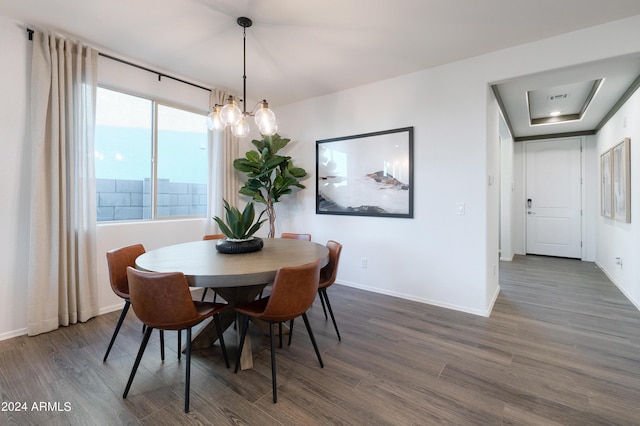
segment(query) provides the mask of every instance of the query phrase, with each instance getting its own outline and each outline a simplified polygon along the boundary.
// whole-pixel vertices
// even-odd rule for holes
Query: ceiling
[[[242,93],[242,29],[236,22],[237,17],[246,16],[253,20],[253,26],[247,29],[247,98],[268,99],[272,107],[323,95],[604,23],[640,14],[640,1],[631,0],[364,0],[135,0],[117,8],[112,0],[0,0],[0,15],[11,17],[33,28],[41,27],[83,40],[106,53],[154,67],[159,71],[180,76],[199,84]],[[501,83],[493,88],[503,102],[515,137],[584,130],[600,120],[640,72],[638,57],[621,59],[616,64],[604,63],[551,72]],[[520,98],[527,90],[543,90],[593,78],[606,78],[581,122],[531,128]]]
[[[640,54],[585,64],[579,66],[530,75],[494,85],[493,89],[499,99],[506,119],[509,123],[511,133],[516,140],[527,140],[542,137],[555,137],[567,134],[591,134],[598,130],[628,96],[638,87],[640,72]],[[597,90],[590,100],[583,115],[579,118],[563,122],[555,122],[551,119],[551,124],[532,125],[538,116],[530,112],[548,113],[555,111],[571,113],[574,106],[581,109],[583,97],[588,98],[588,92],[594,82],[601,80]]]

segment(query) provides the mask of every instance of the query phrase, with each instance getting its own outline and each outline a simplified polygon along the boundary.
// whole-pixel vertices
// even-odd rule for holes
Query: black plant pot
[[[235,254],[248,253],[258,251],[262,249],[264,244],[262,239],[258,237],[251,237],[250,239],[244,240],[230,240],[226,238],[218,240],[216,244],[216,250],[221,253],[230,254]]]

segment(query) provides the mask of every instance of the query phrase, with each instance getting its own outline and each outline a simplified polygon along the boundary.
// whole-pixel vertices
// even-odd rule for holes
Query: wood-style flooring
[[[328,290],[343,340],[338,343],[331,321],[326,322],[318,299],[308,314],[326,366],[320,369],[301,319],[294,326],[293,346],[277,350],[278,404],[272,403],[268,338],[253,326],[254,369],[237,373],[225,368],[219,346],[193,352],[191,384],[191,412],[183,413],[184,359],[176,360],[176,333],[166,332],[166,361],[160,362],[158,333],[153,335],[127,399],[121,397],[142,336],[141,324],[130,311],[106,363],[101,360],[120,312],[116,312],[36,337],[20,337],[0,342],[1,425],[372,425],[640,425],[640,313],[593,263],[523,255],[500,265],[501,291],[490,318],[481,317],[337,285]],[[235,330],[225,332],[230,357],[236,353]],[[18,411],[9,403],[19,403],[27,411]]]

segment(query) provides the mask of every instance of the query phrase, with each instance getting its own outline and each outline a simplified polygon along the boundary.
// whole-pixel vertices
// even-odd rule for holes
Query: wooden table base
[[[236,320],[236,313],[232,308],[237,305],[254,300],[262,291],[266,284],[261,285],[234,287],[216,288],[214,289],[219,296],[226,300],[230,307],[220,313],[221,329],[225,330],[231,326]],[[192,332],[192,350],[212,347],[218,337],[215,327],[211,319],[202,327]],[[253,363],[251,341],[249,335],[247,335],[240,360],[240,368],[243,370],[253,368]],[[237,330],[238,341],[241,334],[241,330]]]

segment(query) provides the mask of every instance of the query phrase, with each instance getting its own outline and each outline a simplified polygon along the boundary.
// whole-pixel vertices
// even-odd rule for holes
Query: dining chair
[[[332,308],[327,295],[327,288],[331,286],[336,280],[338,265],[342,248],[342,244],[332,240],[329,240],[326,245],[329,251],[329,262],[321,269],[318,288],[318,293],[322,306],[325,318],[327,321],[327,309],[328,309],[339,340],[341,342],[341,338]],[[289,346],[291,343],[293,331],[293,321],[291,321],[288,339]]]
[[[205,236],[204,234],[203,240],[216,240],[225,238],[225,235],[223,234],[206,234]]]
[[[311,241],[311,234],[301,233],[290,233],[285,232],[281,233],[281,238],[302,240]]]
[[[323,267],[320,272],[320,277],[318,290],[326,321],[327,319],[327,308],[330,315],[339,340],[341,342],[341,338],[335,318],[327,293],[327,289],[334,283],[336,279],[339,261],[342,248],[343,245],[333,240],[330,240],[325,244],[329,251],[329,263]]]
[[[125,318],[130,306],[129,291],[127,273],[127,266],[135,266],[135,261],[140,255],[145,253],[145,247],[141,244],[136,244],[108,251],[106,255],[109,274],[110,284],[113,292],[124,300],[125,304],[122,310],[103,360],[105,363]],[[162,355],[163,360],[165,355]]]
[[[320,260],[300,266],[279,268],[274,279],[272,291],[269,296],[243,304],[235,306],[236,311],[243,319],[243,323],[239,346],[236,359],[235,372],[237,374],[241,355],[249,323],[250,317],[266,321],[269,325],[271,355],[272,385],[273,402],[277,403],[276,364],[276,358],[274,342],[274,324],[280,324],[302,316],[321,368],[324,367],[322,359],[306,314],[313,302],[318,288],[320,269]]]
[[[224,234],[208,234],[204,235],[203,240],[217,240],[222,239],[226,237]],[[204,301],[206,295],[209,288],[205,287],[200,301]],[[214,296],[213,301],[215,304],[217,297],[217,295],[214,291]]]
[[[294,239],[298,240],[311,241],[311,234],[303,233],[294,233],[282,232],[280,238],[287,239]],[[263,297],[264,289],[260,292],[260,293],[258,297],[261,298]],[[266,287],[270,288],[271,286],[269,283]]]
[[[186,341],[185,394],[184,411],[189,412],[189,402],[191,351],[191,332],[193,327],[209,317],[213,317],[222,352],[227,368],[230,368],[218,313],[227,308],[226,304],[207,302],[193,301],[184,273],[176,272],[163,273],[140,271],[128,266],[127,271],[131,304],[137,316],[147,327],[122,398],[127,396],[153,329],[164,330],[186,330],[187,337]]]

